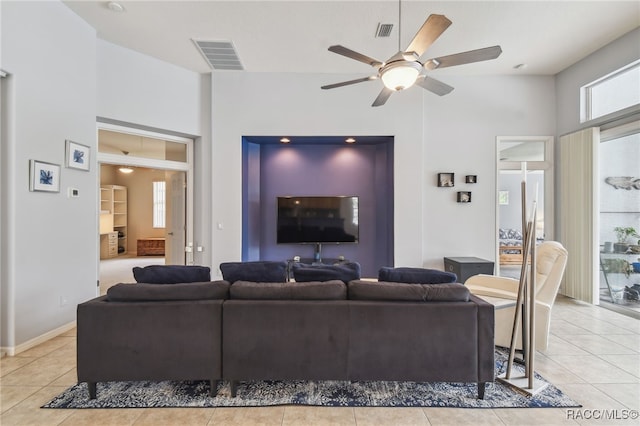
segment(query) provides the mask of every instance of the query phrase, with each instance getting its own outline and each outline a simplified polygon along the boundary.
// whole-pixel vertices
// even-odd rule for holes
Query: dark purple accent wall
[[[324,144],[286,145],[265,144],[259,145],[245,140],[243,150],[243,166],[253,170],[243,170],[243,260],[283,260],[299,256],[303,258],[313,258],[314,245],[276,244],[276,200],[278,196],[359,196],[359,212],[360,240],[358,244],[323,244],[322,258],[337,258],[341,256],[360,263],[364,277],[377,277],[377,270],[383,266],[393,266],[393,143],[391,137],[389,142],[367,145]]]

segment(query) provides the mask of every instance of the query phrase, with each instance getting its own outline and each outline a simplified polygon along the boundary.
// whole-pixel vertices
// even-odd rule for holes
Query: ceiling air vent
[[[393,24],[385,24],[379,23],[377,29],[376,33],[376,37],[389,37],[393,28]]]
[[[244,69],[238,57],[232,42],[226,41],[207,41],[193,40],[199,51],[214,70],[244,70]]]

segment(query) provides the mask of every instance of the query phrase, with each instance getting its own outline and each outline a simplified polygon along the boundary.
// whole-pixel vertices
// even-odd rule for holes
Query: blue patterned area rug
[[[97,383],[97,399],[90,401],[86,384],[80,383],[70,388],[41,408],[141,408],[164,407],[246,407],[294,405],[345,407],[448,407],[473,408],[580,407],[578,403],[569,398],[551,384],[532,398],[498,381],[488,384],[484,400],[477,399],[477,387],[475,383],[438,383],[371,381],[354,382],[344,381],[255,381],[238,383],[237,397],[231,398],[228,383],[220,382],[217,397],[209,397],[209,384],[205,381],[165,381],[161,382],[119,382]],[[496,350],[496,374],[502,374],[506,366],[506,355]],[[514,365],[514,369],[523,369],[518,365]],[[545,381],[541,376],[535,375],[538,379]]]

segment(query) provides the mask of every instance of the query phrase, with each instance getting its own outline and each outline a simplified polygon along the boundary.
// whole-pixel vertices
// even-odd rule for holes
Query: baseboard
[[[9,356],[14,356],[29,349],[47,341],[64,333],[76,327],[76,320],[59,327],[27,341],[19,345],[15,346],[4,347],[0,347],[0,352],[5,352]]]

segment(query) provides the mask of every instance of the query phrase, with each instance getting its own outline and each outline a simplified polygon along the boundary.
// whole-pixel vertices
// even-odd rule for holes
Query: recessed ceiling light
[[[118,169],[121,173],[128,174],[129,174],[133,172],[134,170],[132,168],[128,167],[121,167]]]
[[[289,139],[285,137],[284,137],[280,139],[280,142],[283,143],[290,143],[290,139]]]
[[[112,11],[117,12],[124,12],[125,9],[120,3],[113,1],[107,3],[107,7]]]
[[[345,139],[345,142],[351,144],[356,142],[356,140],[352,137],[348,137],[350,138]]]
[[[517,70],[521,70],[527,68],[527,64],[523,63],[519,64],[518,64],[513,67],[513,68]]]

